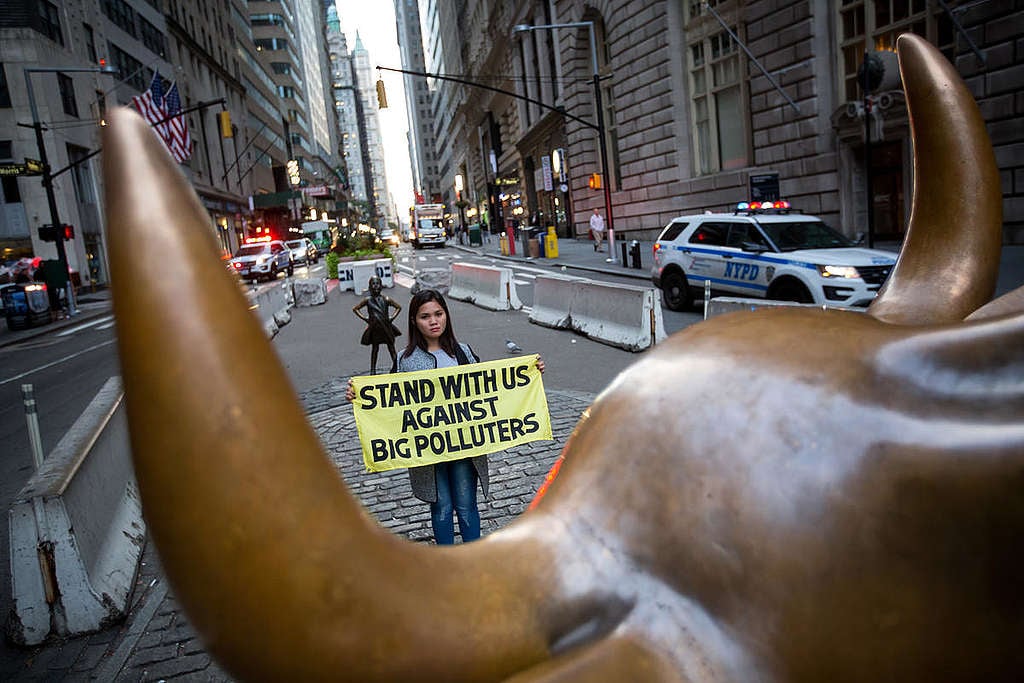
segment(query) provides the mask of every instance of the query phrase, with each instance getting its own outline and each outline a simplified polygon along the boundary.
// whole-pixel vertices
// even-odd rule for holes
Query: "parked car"
[[[788,202],[739,204],[735,212],[682,216],[670,221],[654,244],[654,261],[651,274],[654,285],[661,288],[665,305],[672,310],[685,310],[692,305],[694,287],[701,291],[708,281],[713,289],[740,296],[844,307],[865,307],[873,300],[895,264],[896,253],[860,247],[815,216],[801,214],[790,209]]]
[[[302,263],[308,265],[318,262],[319,253],[315,244],[308,238],[302,238],[300,239],[290,240],[285,242],[291,253],[292,264]]]
[[[241,246],[229,262],[231,269],[244,279],[256,280],[265,278],[269,280],[276,279],[278,273],[285,271],[290,277],[293,273],[294,267],[291,257],[291,252],[284,242],[277,240],[251,240]]]
[[[380,240],[389,246],[398,246],[400,242],[400,237],[393,229],[384,229],[379,234]]]

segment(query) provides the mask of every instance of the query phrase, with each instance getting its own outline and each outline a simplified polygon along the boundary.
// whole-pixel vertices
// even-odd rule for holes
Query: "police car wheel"
[[[685,276],[680,272],[671,272],[663,275],[661,284],[663,293],[663,297],[666,307],[673,311],[684,311],[691,307],[692,303],[692,299],[689,287]]]
[[[799,303],[814,303],[813,298],[808,290],[801,284],[794,282],[785,282],[780,285],[771,292],[768,298],[780,301],[789,301]]]

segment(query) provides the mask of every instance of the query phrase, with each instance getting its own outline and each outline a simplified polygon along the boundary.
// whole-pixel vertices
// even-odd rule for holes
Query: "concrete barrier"
[[[294,280],[292,284],[293,292],[293,299],[295,307],[306,307],[325,304],[327,299],[327,287],[325,278],[317,278],[313,279],[300,279]]]
[[[705,319],[728,313],[739,311],[751,311],[760,309],[779,308],[815,308],[861,312],[865,312],[866,308],[824,306],[816,304],[806,304],[793,302],[735,297],[716,297],[708,300],[705,305]]]
[[[10,546],[13,608],[8,618],[7,633],[11,641],[24,645],[37,645],[51,635],[62,637],[96,631],[124,617],[144,544],[145,530],[133,469],[120,378],[115,376],[109,380],[15,498],[9,512]]]
[[[258,315],[268,339],[274,337],[279,329],[290,321],[290,309],[294,302],[293,292],[288,281],[263,288],[256,292],[249,292],[250,307]]]
[[[530,318],[531,322],[560,329],[569,329],[601,342],[632,351],[641,351],[665,339],[666,335],[662,316],[660,291],[653,288],[611,284],[573,278],[543,275],[536,278],[534,288],[534,303]]]
[[[451,267],[451,277],[448,295],[452,298],[473,303],[488,310],[517,310],[523,307],[517,294],[512,269],[461,263],[453,263]]]
[[[393,261],[389,258],[374,259],[346,261],[338,262],[338,273],[339,289],[353,291],[358,294],[367,291],[369,279],[374,276],[381,278],[383,288],[390,288],[394,286],[393,271]]]

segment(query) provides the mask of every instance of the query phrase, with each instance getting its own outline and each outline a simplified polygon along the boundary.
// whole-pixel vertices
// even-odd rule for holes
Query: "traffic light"
[[[378,79],[376,83],[376,87],[377,93],[379,110],[388,107],[386,92],[384,83],[382,79]]]
[[[588,184],[591,189],[602,189],[602,179],[600,173],[592,173],[589,178]]]
[[[45,224],[38,227],[38,236],[41,241],[52,242],[56,242],[59,235],[65,240],[70,240],[74,238],[74,227],[69,224],[63,224],[60,226],[60,232],[58,232],[57,227],[52,224]]]
[[[231,122],[230,113],[226,110],[218,113],[219,120],[222,138],[233,138],[233,130]]]

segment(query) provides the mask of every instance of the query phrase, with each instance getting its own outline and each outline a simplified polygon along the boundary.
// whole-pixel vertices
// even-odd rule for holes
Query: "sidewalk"
[[[587,238],[558,238],[558,257],[525,257],[522,240],[515,240],[515,254],[501,256],[499,236],[483,233],[484,243],[480,246],[459,245],[455,240],[448,241],[448,247],[497,258],[509,262],[527,263],[561,269],[606,273],[650,282],[653,241],[638,241],[640,269],[624,265],[622,250],[623,240],[615,239],[614,252],[610,254],[608,241],[604,241],[601,252],[594,251],[594,242]],[[632,264],[634,260],[629,252],[631,241],[627,239],[625,243],[627,247],[627,263]]]

